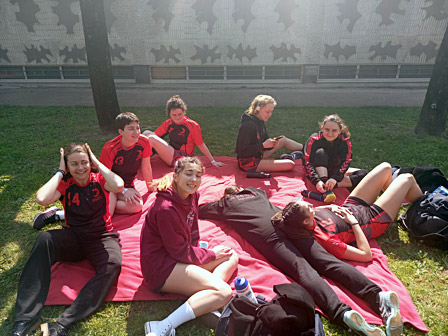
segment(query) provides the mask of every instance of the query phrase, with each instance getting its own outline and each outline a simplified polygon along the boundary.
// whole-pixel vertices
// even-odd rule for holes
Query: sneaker
[[[57,211],[61,210],[61,209],[55,206],[53,206],[45,211],[40,213],[36,215],[33,221],[33,228],[40,230],[41,229],[45,226],[49,224],[53,223],[60,219],[58,217],[56,214]]]
[[[294,160],[292,161],[298,160],[302,158],[303,154],[301,151],[296,151],[289,154],[282,154],[280,157],[280,159],[287,159]]]
[[[386,332],[387,336],[393,336],[400,335],[403,331],[403,323],[400,312],[398,295],[392,291],[383,291],[379,293],[379,302],[381,315],[383,322],[386,327]]]
[[[41,327],[42,336],[67,336],[68,330],[67,328],[57,322],[52,322],[50,323],[42,324]]]
[[[168,322],[158,321],[149,321],[151,322],[146,322],[144,326],[145,328],[145,336],[175,336],[175,330]]]
[[[39,325],[41,321],[39,316],[36,316],[36,317],[29,321],[16,321],[13,325],[13,326],[11,330],[10,336],[26,336],[31,334]]]
[[[369,325],[362,316],[357,311],[351,310],[345,312],[343,318],[344,323],[349,327],[349,329],[355,332],[359,335],[366,336],[385,336],[384,332],[380,328]]]
[[[323,198],[323,202],[328,203],[334,203],[336,200],[336,196],[333,191],[328,191],[323,194],[322,193]]]

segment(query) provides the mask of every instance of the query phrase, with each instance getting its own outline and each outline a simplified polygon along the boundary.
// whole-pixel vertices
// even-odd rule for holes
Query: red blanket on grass
[[[114,216],[113,223],[121,238],[123,259],[121,273],[105,299],[109,301],[153,300],[172,299],[180,296],[170,294],[162,296],[149,290],[144,283],[140,268],[140,232],[147,211],[155,198],[155,193],[147,194],[145,184],[138,180],[135,185],[144,196],[144,207],[142,212],[131,216],[119,215]],[[226,157],[215,158],[227,164],[219,169],[206,164],[206,170],[199,190],[201,195],[200,203],[215,201],[221,196],[226,185],[237,184],[247,187],[251,186],[264,189],[270,199],[276,205],[283,207],[304,189],[311,187],[304,179],[302,165],[298,164],[294,171],[287,173],[273,173],[271,180],[247,179],[245,173],[237,169],[236,158]],[[239,253],[239,266],[231,281],[238,275],[242,275],[249,279],[253,290],[269,299],[275,296],[272,289],[275,284],[291,282],[289,278],[268,263],[260,253],[227,225],[218,226],[209,221],[200,220],[201,240],[207,240],[211,247],[221,243],[230,246]],[[429,331],[420,317],[405,287],[400,281],[388,268],[387,259],[374,240],[371,244],[374,260],[370,263],[350,263],[383,289],[395,291],[399,296],[403,321],[411,324],[422,331]],[[83,286],[94,274],[94,270],[88,261],[73,263],[66,262],[54,264],[52,271],[52,280],[46,305],[71,304]],[[335,291],[341,300],[360,312],[368,323],[381,324],[381,320],[368,306],[342,287],[329,280],[329,284]],[[153,174],[156,179],[171,171],[157,156],[152,159]],[[339,204],[349,195],[347,189],[336,189]],[[315,205],[322,205],[315,201]]]

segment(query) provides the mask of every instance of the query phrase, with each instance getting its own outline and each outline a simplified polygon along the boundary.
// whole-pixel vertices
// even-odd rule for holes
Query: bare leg
[[[173,159],[174,149],[174,148],[170,146],[167,142],[150,131],[146,131],[142,133],[142,134],[147,137],[151,145],[157,152],[162,159],[167,165],[171,165]]]
[[[397,215],[402,203],[403,199],[405,199],[409,202],[412,203],[419,199],[422,195],[422,192],[415,179],[412,174],[400,174],[389,186],[381,196],[374,203],[379,206],[388,213],[390,217],[394,219]]]
[[[123,195],[121,194],[115,194],[117,197],[115,211],[118,214],[133,214],[139,212],[143,207],[143,202],[141,198],[139,202],[137,203],[130,203],[132,204],[126,203],[126,202]]]
[[[327,167],[321,166],[317,166],[319,167],[315,167],[315,169],[319,177],[328,177],[328,171]]]
[[[273,148],[264,152],[263,154],[263,158],[268,158],[280,149],[283,148],[289,151],[299,151],[303,150],[303,145],[295,141],[285,137],[283,137],[278,140],[277,145]]]
[[[264,172],[283,171],[287,171],[291,170],[295,167],[295,163],[291,160],[287,159],[280,159],[276,160],[270,159],[262,159],[259,164],[256,171],[259,172]]]
[[[201,267],[206,269],[213,273],[213,274],[226,282],[230,279],[231,276],[234,272],[238,264],[239,259],[237,254],[233,250],[233,252],[229,259],[223,262],[219,259],[204,265],[201,265]]]
[[[189,265],[181,263],[177,263],[170,275],[161,289],[161,291],[182,294],[190,297],[187,301],[193,310],[196,317],[217,309],[223,306],[231,299],[232,291],[229,285],[217,276],[205,269],[195,265]]]
[[[389,186],[392,181],[392,169],[389,163],[385,162],[377,166],[364,177],[361,181],[351,193],[350,196],[358,197],[363,200],[368,204],[373,204],[376,200],[381,190],[385,190]],[[401,202],[403,198],[399,201]]]

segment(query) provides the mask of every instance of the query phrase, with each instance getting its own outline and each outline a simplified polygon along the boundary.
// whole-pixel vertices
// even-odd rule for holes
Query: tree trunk
[[[448,108],[448,26],[441,44],[439,50],[428,87],[424,103],[420,113],[419,120],[415,128],[416,134],[423,135],[430,135],[442,137],[446,137],[446,123]]]
[[[100,127],[102,131],[116,131],[114,124],[115,118],[120,112],[113,75],[104,9],[103,0],[80,0],[80,4],[83,26],[90,79],[95,107]]]

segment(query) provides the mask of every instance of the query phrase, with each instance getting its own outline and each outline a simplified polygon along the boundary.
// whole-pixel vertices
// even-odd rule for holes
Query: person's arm
[[[332,211],[342,218],[348,224],[352,227],[353,232],[355,236],[357,247],[355,247],[348,245],[343,257],[344,259],[357,261],[364,262],[368,262],[372,260],[372,255],[369,243],[359,224],[358,220],[353,215],[349,209],[337,206],[332,208]]]
[[[149,192],[152,192],[153,190],[152,184],[153,178],[152,173],[152,169],[151,165],[150,156],[147,157],[142,159],[141,165],[141,169],[143,177],[145,181]]]
[[[352,246],[347,244],[347,249],[343,257],[344,259],[357,261],[362,262],[368,262],[372,261],[372,253],[367,239],[364,233],[361,229],[359,223],[351,225],[353,231],[356,239],[357,247]]]
[[[215,166],[216,167],[220,167],[225,165],[224,163],[216,161],[214,159],[205,143],[200,144],[202,145],[197,145],[197,146],[206,157],[210,160],[211,164]]]
[[[194,246],[189,242],[189,233],[184,220],[180,219],[175,209],[168,208],[163,210],[159,210],[156,215],[156,221],[161,238],[166,249],[170,256],[181,263],[200,265],[205,264],[216,259],[216,255],[214,251]]]
[[[306,177],[310,180],[312,184],[316,186],[317,190],[322,193],[326,190],[323,188],[324,184],[321,180],[313,164],[312,163],[315,153],[318,148],[317,139],[318,141],[318,135],[313,133],[307,141],[304,147],[304,151],[305,151],[303,159],[303,164],[305,171]]]
[[[111,192],[117,193],[123,191],[124,183],[121,177],[114,173],[99,161],[93,153],[88,144],[86,143],[85,145],[89,152],[90,159],[92,162],[92,167],[98,168],[99,171],[102,175],[106,181],[105,185],[105,189]]]
[[[257,155],[261,156],[263,149],[263,144],[261,140],[257,140],[257,131],[255,126],[250,122],[246,122],[241,123],[239,130],[237,138],[236,150],[237,156],[242,158],[249,157],[257,156]]]
[[[60,147],[60,157],[59,170],[55,175],[51,177],[49,181],[42,186],[36,193],[36,202],[41,205],[46,206],[55,202],[59,199],[61,195],[57,188],[64,175],[66,171],[66,167],[64,159],[64,149]]]

